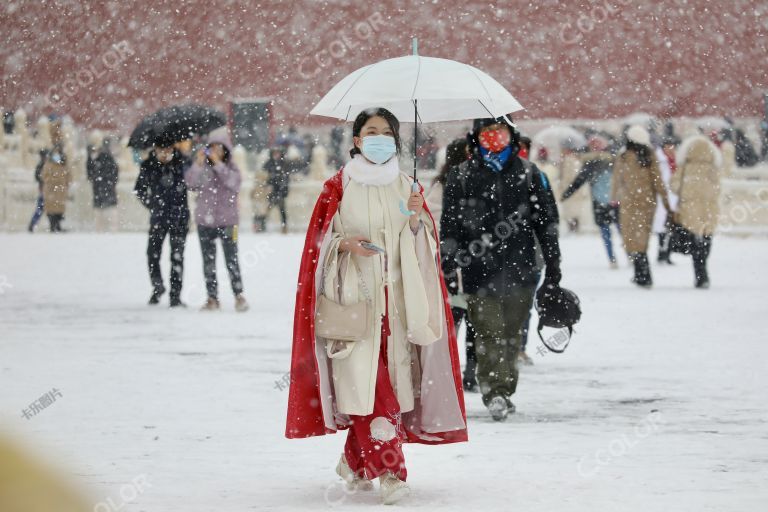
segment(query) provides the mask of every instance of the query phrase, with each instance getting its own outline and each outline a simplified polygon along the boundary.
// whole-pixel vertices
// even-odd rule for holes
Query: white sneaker
[[[494,421],[502,421],[506,420],[509,412],[509,408],[507,402],[503,397],[499,396],[494,396],[490,401],[487,406],[490,413]]]
[[[369,491],[373,490],[373,483],[370,481],[355,474],[349,466],[344,455],[342,455],[336,468],[336,473],[346,482],[348,490],[357,491]]]
[[[380,482],[380,490],[383,502],[386,505],[392,505],[405,498],[410,494],[410,488],[406,482],[401,480],[389,471],[379,478]]]

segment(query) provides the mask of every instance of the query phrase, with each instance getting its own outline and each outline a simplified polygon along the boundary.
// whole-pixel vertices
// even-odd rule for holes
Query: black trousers
[[[280,215],[281,221],[281,226],[287,226],[287,220],[286,195],[270,194],[268,201],[268,205],[267,210],[266,217],[268,217],[273,207],[278,207]]]
[[[164,241],[167,235],[170,241],[170,296],[171,300],[180,299],[182,286],[185,244],[188,231],[188,225],[175,226],[164,223],[150,225],[147,253],[148,268],[152,286],[156,290],[164,289],[160,265],[160,260]]]
[[[237,236],[237,226],[215,227],[207,227],[198,225],[198,229],[203,261],[203,269],[208,297],[213,298],[218,298],[218,283],[216,273],[216,239],[220,238],[224,254],[226,264],[233,293],[237,295],[243,292],[243,286],[238,259]]]
[[[50,232],[61,232],[62,230],[61,223],[63,219],[63,214],[47,214],[50,226]]]

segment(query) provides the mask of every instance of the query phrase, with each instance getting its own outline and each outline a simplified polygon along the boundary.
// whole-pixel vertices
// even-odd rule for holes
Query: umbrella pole
[[[414,99],[414,136],[413,159],[413,176],[414,184],[418,183],[417,178],[417,146],[418,124],[417,101],[418,100]],[[418,56],[418,38],[414,37],[412,39],[412,50],[414,56]]]
[[[413,177],[414,183],[417,183],[417,145],[418,127],[417,123],[418,119],[417,108],[417,100],[414,99],[414,134],[413,157]]]

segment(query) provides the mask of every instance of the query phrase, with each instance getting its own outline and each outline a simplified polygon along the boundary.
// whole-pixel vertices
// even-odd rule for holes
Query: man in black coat
[[[150,219],[149,240],[147,249],[148,267],[153,291],[149,301],[150,306],[157,304],[165,289],[160,268],[160,259],[164,237],[169,236],[171,249],[170,302],[171,307],[185,306],[181,300],[185,242],[189,227],[190,212],[188,206],[187,189],[183,174],[187,163],[179,151],[174,148],[174,139],[160,136],[154,143],[154,148],[147,159],[142,163],[134,191],[144,206],[150,210]]]
[[[270,153],[270,158],[264,165],[264,169],[268,174],[267,181],[267,185],[271,187],[268,196],[268,205],[265,220],[269,215],[273,207],[277,207],[280,213],[281,219],[282,232],[287,234],[287,216],[286,199],[289,193],[291,171],[290,164],[286,159],[285,152],[280,148],[273,148]]]
[[[87,178],[91,182],[93,191],[93,205],[96,212],[96,223],[98,231],[103,231],[106,223],[113,230],[115,221],[114,215],[117,202],[118,166],[110,150],[109,139],[104,139],[98,151],[94,154],[94,149],[89,146],[87,154]]]
[[[443,269],[450,293],[463,293],[467,296],[469,318],[476,330],[477,378],[484,402],[495,420],[503,420],[515,408],[509,397],[515,392],[519,376],[517,363],[522,327],[528,315],[536,288],[539,272],[536,262],[536,245],[538,241],[546,266],[544,286],[557,285],[561,279],[557,207],[546,175],[533,164],[518,157],[520,134],[506,117],[476,120],[468,136],[471,154],[470,159],[449,171],[444,191],[441,224],[441,248]],[[459,290],[458,267],[461,275]]]

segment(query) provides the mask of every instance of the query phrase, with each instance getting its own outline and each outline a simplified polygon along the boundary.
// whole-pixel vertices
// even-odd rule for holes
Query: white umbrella
[[[520,103],[498,82],[482,71],[472,66],[451,60],[419,56],[417,50],[417,42],[414,38],[414,55],[385,60],[360,68],[344,78],[331,89],[312,110],[311,114],[335,118],[347,121],[354,119],[360,112],[368,108],[383,107],[390,111],[401,121],[428,122],[454,121],[481,118],[500,117],[523,109]],[[416,173],[416,143],[414,143],[414,180]]]
[[[724,118],[712,116],[699,118],[696,122],[697,126],[703,130],[714,131],[720,130],[729,129],[733,127],[731,123]]]
[[[414,117],[414,103],[418,105],[418,119],[421,123],[452,121],[502,116],[523,109],[520,103],[498,82],[482,71],[470,65],[446,59],[413,55],[385,60],[360,68],[344,78],[329,91],[312,110],[310,114],[331,117],[348,121],[353,119],[363,110],[374,107],[384,107],[401,120],[406,121]]]
[[[653,127],[658,126],[658,121],[656,117],[650,114],[642,112],[636,112],[625,117],[623,121],[625,125],[640,125],[649,130]]]
[[[577,130],[569,126],[555,125],[557,126],[551,126],[540,131],[534,135],[532,140],[542,146],[548,147],[550,149],[558,148],[556,149],[567,148],[574,149],[580,147],[586,146],[587,142],[585,136]]]

